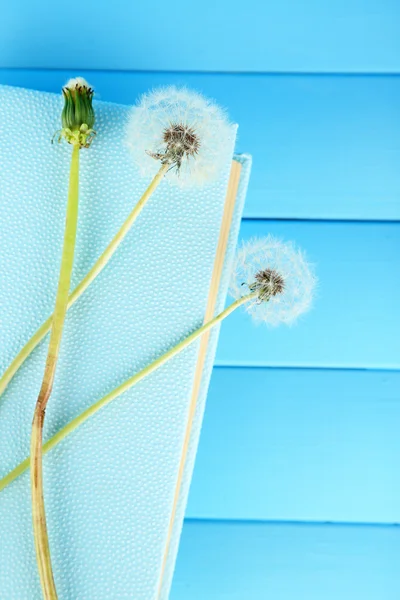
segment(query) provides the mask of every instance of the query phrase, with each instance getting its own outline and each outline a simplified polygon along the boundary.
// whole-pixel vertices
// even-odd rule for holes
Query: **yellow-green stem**
[[[229,306],[222,312],[214,318],[206,323],[174,347],[138,373],[129,379],[84,411],[69,423],[45,443],[43,447],[43,454],[48,452],[57,445],[100,409],[125,392],[144,378],[152,373],[172,358],[191,344],[207,331],[220,322],[241,305],[255,297],[255,294],[251,294],[236,301]],[[0,481],[0,492],[4,489],[29,468],[30,460],[28,457],[2,479]]]
[[[72,152],[68,198],[63,248],[57,293],[51,328],[51,332],[43,379],[36,405],[33,419],[30,451],[31,461],[31,484],[33,528],[37,562],[44,600],[56,600],[57,596],[52,569],[43,493],[42,446],[43,427],[46,407],[52,390],[67,307],[74,256],[78,217],[79,179],[79,163],[80,149],[78,145],[74,145]]]
[[[167,164],[162,166],[116,235],[91,269],[85,277],[73,291],[68,299],[68,304],[67,308],[70,308],[85,291],[109,261],[129,231],[139,214],[162,180],[170,165]],[[18,370],[36,347],[43,339],[51,328],[52,320],[53,316],[50,316],[38,329],[21,350],[0,378],[0,397]]]

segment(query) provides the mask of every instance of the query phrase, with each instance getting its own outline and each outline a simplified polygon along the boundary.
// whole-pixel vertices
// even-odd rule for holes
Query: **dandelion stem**
[[[162,165],[150,184],[111,242],[85,277],[73,291],[68,299],[68,305],[68,310],[85,291],[109,261],[127,234],[146,203],[160,184],[165,174],[168,169],[169,165]],[[35,333],[20,351],[6,370],[0,379],[0,397],[16,373],[24,362],[43,339],[51,328],[52,320],[53,316],[50,316],[37,330]]]
[[[81,425],[91,416],[146,377],[158,369],[168,361],[186,348],[205,333],[219,323],[240,306],[256,297],[257,293],[252,293],[241,298],[230,305],[222,312],[199,328],[175,346],[142,370],[127,380],[91,406],[76,417],[45,443],[43,447],[43,453],[47,453]],[[30,460],[28,457],[2,479],[0,481],[0,492],[4,489],[30,467]]]
[[[31,445],[30,453],[32,463],[31,480],[33,528],[37,562],[44,600],[56,600],[57,596],[52,569],[43,494],[42,445],[43,428],[46,407],[52,390],[67,307],[74,256],[78,217],[79,181],[79,145],[73,145],[71,161],[69,187],[64,239],[58,287],[52,323],[51,332],[43,380],[35,408],[32,426]]]

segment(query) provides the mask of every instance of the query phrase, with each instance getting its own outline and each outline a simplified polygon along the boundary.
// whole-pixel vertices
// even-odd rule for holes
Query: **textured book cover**
[[[214,330],[93,417],[44,457],[44,483],[50,542],[57,587],[61,599],[107,599],[164,600],[168,598],[219,330]],[[46,413],[45,440],[87,407],[171,347],[224,307],[230,268],[237,240],[251,162],[247,156],[233,156],[236,130],[233,126],[224,167],[217,182],[202,188],[181,189],[163,181],[107,267],[67,314],[54,390]],[[2,373],[20,349],[53,310],[61,252],[71,148],[68,144],[49,143],[60,122],[62,99],[56,95],[0,86],[0,368]],[[149,183],[138,176],[123,138],[129,107],[95,102],[98,135],[90,150],[81,151],[80,214],[72,286],[79,282],[107,246]],[[0,597],[6,600],[41,600],[34,552],[31,519],[29,473],[25,473],[0,493]],[[47,337],[21,368],[0,399],[0,476],[4,476],[28,455],[32,415],[43,372]]]

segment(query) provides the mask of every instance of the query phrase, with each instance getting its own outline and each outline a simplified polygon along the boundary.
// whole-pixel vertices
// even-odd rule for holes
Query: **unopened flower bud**
[[[89,147],[95,135],[93,128],[95,121],[95,117],[92,102],[94,91],[83,78],[79,77],[71,80],[63,87],[62,93],[65,102],[61,117],[62,123],[62,129],[59,134],[59,142],[63,137],[71,144],[86,148]]]

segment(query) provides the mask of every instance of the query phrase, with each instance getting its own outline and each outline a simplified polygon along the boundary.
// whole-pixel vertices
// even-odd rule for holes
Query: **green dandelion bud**
[[[93,90],[83,78],[79,77],[74,79],[69,80],[62,90],[63,97],[65,102],[61,117],[62,125],[62,129],[59,133],[58,142],[63,138],[67,140],[70,144],[77,145],[81,148],[88,148],[96,134],[93,128],[95,121],[95,116],[92,104],[93,94]]]

